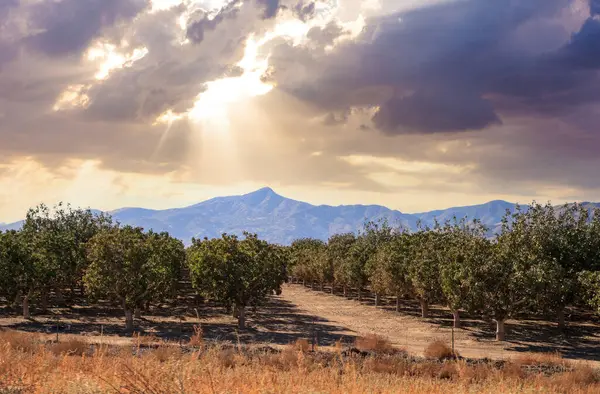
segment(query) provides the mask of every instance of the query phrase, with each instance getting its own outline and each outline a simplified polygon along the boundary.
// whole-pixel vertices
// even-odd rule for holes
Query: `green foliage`
[[[584,271],[578,274],[578,279],[581,286],[585,295],[585,298],[588,305],[593,308],[600,314],[600,271]]]
[[[407,233],[400,233],[393,236],[391,240],[380,245],[377,250],[371,261],[370,279],[371,287],[377,294],[386,295],[399,295],[410,292],[410,288],[409,267],[411,255],[411,236]]]
[[[221,238],[200,240],[194,240],[192,245],[188,250],[187,255],[193,286],[202,294],[226,305],[235,307],[242,312],[239,317],[240,327],[244,327],[243,310],[248,306],[259,306],[270,294],[281,292],[281,284],[286,280],[286,272],[287,254],[284,249],[260,240],[256,235],[245,233],[245,238],[241,240],[236,236],[224,234]]]
[[[43,204],[29,210],[22,231],[33,252],[32,257],[36,266],[41,292],[48,292],[51,288],[60,290],[67,288],[73,289],[80,284],[88,263],[86,250],[88,241],[97,233],[111,225],[111,219],[103,214],[95,215],[89,210],[74,209],[67,205],[60,203],[51,210]]]
[[[89,266],[84,277],[84,281],[87,292],[93,299],[104,298],[121,304],[127,313],[149,301],[160,301],[172,293],[179,275],[179,271],[185,260],[185,254],[183,244],[179,241],[172,238],[167,233],[157,234],[153,233],[145,234],[142,229],[128,226],[122,227],[115,226],[97,233],[89,242],[88,249]]]
[[[327,257],[327,246],[323,241],[310,238],[304,238],[293,242],[290,249],[291,267],[291,271],[292,275],[306,281],[316,281],[322,284],[333,280],[334,271],[332,263]]]
[[[443,257],[443,246],[445,239],[445,234],[438,228],[433,230],[423,229],[411,236],[410,261],[408,268],[408,273],[410,280],[412,294],[418,299],[424,302],[432,302],[439,298],[440,293],[439,274],[439,263]]]
[[[356,240],[356,236],[350,232],[345,234],[337,234],[330,237],[328,241],[327,250],[327,258],[333,269],[333,281],[343,286],[349,286],[351,283],[349,273],[346,269],[346,263],[348,260],[350,255],[350,251]]]
[[[485,237],[487,230],[478,220],[468,223],[463,219],[459,221],[455,217],[454,220],[445,224],[442,230],[444,235],[443,241],[438,244],[443,253],[437,255],[441,258],[439,264],[441,291],[446,304],[453,312],[461,309],[472,310],[483,304],[484,300],[475,283],[475,273],[479,265],[490,258],[490,247],[489,242]]]
[[[12,231],[8,231],[4,233],[0,232],[0,294],[10,299],[14,299],[19,294],[23,295],[32,293],[39,284],[39,277],[36,267],[32,260],[32,252],[22,232]]]

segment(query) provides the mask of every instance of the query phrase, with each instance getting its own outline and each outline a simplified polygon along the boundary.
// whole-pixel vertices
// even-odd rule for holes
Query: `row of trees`
[[[385,223],[368,223],[360,234],[344,234],[331,236],[327,243],[313,239],[296,240],[291,246],[290,273],[293,278],[323,287],[328,284],[333,292],[341,288],[345,296],[349,288],[356,289],[359,301],[366,287],[375,293],[375,304],[379,303],[380,296],[396,296],[398,306],[402,297],[412,297],[420,302],[423,317],[427,317],[430,302],[446,304],[453,313],[455,327],[460,327],[460,311],[482,314],[494,320],[497,325],[497,340],[505,340],[504,324],[507,319],[521,313],[554,313],[562,329],[565,323],[565,307],[573,305],[587,303],[600,311],[600,210],[592,213],[583,206],[572,204],[556,209],[549,204],[541,205],[535,203],[524,209],[519,208],[513,213],[507,212],[497,235],[489,238],[488,230],[478,221],[453,220],[414,232],[389,226]]]
[[[0,296],[21,306],[25,318],[30,318],[30,303],[35,302],[42,313],[46,311],[50,294],[62,305],[74,304],[76,295],[84,296],[91,302],[102,300],[121,306],[124,311],[127,329],[132,330],[134,316],[149,308],[150,303],[176,298],[183,272],[189,272],[195,292],[232,308],[239,321],[240,328],[244,328],[246,307],[259,305],[270,294],[281,291],[280,286],[286,278],[287,249],[260,240],[254,234],[245,234],[243,239],[227,235],[217,239],[193,240],[193,244],[186,250],[182,242],[165,233],[146,232],[140,228],[120,225],[104,214],[94,214],[88,210],[75,209],[61,204],[51,209],[43,205],[30,210],[21,230],[0,232]]]
[[[479,221],[455,220],[413,232],[380,223],[367,223],[359,234],[340,234],[332,236],[327,243],[314,239],[300,239],[288,247],[271,244],[247,233],[242,237],[224,234],[221,238],[194,240],[186,250],[182,242],[164,233],[157,233],[115,223],[106,215],[60,205],[51,209],[42,205],[29,211],[21,231],[0,232],[0,296],[22,306],[24,317],[29,318],[31,301],[43,312],[47,307],[50,293],[61,304],[73,304],[76,293],[91,301],[106,300],[123,307],[128,330],[132,328],[134,315],[148,309],[149,304],[176,298],[183,272],[189,272],[192,286],[198,294],[221,303],[231,310],[243,329],[247,307],[259,306],[270,294],[281,292],[281,285],[288,276],[323,288],[326,284],[346,294],[352,288],[362,300],[364,290],[371,289],[377,305],[381,296],[396,296],[398,309],[401,298],[409,296],[420,302],[423,317],[428,317],[429,303],[444,303],[453,312],[455,326],[460,327],[460,311],[482,314],[497,321],[497,339],[504,340],[504,321],[521,313],[555,313],[560,327],[564,326],[564,311],[567,306],[587,304],[600,311],[600,212],[591,213],[580,205],[569,205],[556,209],[550,205],[533,204],[504,217],[500,231],[493,238],[487,237],[488,231]]]

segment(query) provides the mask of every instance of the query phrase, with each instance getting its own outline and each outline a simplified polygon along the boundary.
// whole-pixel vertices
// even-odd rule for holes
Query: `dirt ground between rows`
[[[370,298],[360,302],[337,295],[311,290],[300,285],[287,285],[281,298],[301,307],[300,313],[310,316],[319,316],[333,326],[344,327],[345,331],[338,333],[353,336],[373,333],[385,336],[395,345],[404,348],[414,354],[421,354],[426,346],[434,340],[441,340],[451,343],[452,337],[452,314],[447,310],[435,307],[430,311],[431,317],[427,319],[420,318],[418,306],[415,302],[402,301],[401,312],[395,312],[395,301],[390,300],[381,307],[375,307]],[[561,333],[554,323],[540,320],[514,321],[507,321],[507,341],[502,343],[494,341],[495,329],[494,323],[471,318],[463,317],[462,321],[463,329],[454,329],[455,349],[464,357],[503,359],[513,357],[524,352],[560,352],[566,358],[594,361],[600,363],[600,325],[592,322],[570,322],[565,333]]]
[[[393,299],[384,299],[381,307],[375,307],[369,295],[361,302],[325,292],[317,291],[296,284],[285,284],[281,295],[272,297],[266,306],[248,314],[248,330],[242,331],[236,330],[236,320],[225,313],[224,309],[210,304],[196,304],[192,297],[180,299],[170,305],[154,306],[149,314],[136,321],[136,331],[143,336],[154,336],[176,342],[185,341],[194,334],[194,326],[200,326],[207,340],[284,346],[302,338],[313,340],[321,347],[333,346],[339,340],[350,347],[356,336],[374,333],[388,338],[394,345],[405,349],[414,355],[420,355],[428,344],[435,340],[443,340],[450,344],[452,336],[451,321],[452,316],[448,310],[434,306],[428,319],[420,318],[418,304],[403,300],[400,312],[395,312]],[[454,330],[456,350],[465,357],[480,358],[507,359],[524,352],[559,351],[565,358],[591,361],[600,366],[600,324],[587,318],[583,321],[572,318],[565,332],[560,332],[554,323],[542,320],[521,320],[507,322],[507,341],[503,343],[494,342],[494,323],[464,316],[462,329]],[[135,342],[137,334],[125,333],[123,315],[121,309],[94,305],[79,305],[72,308],[52,308],[47,315],[34,315],[31,320],[26,320],[5,309],[0,311],[0,327],[40,333],[53,339],[58,334],[62,341],[72,336],[83,337],[88,341],[127,345]]]

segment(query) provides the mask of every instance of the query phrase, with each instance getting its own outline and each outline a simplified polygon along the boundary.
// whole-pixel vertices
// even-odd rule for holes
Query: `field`
[[[0,319],[0,359],[1,393],[24,392],[205,392],[210,393],[307,392],[356,393],[371,392],[600,392],[596,368],[600,367],[600,325],[588,316],[572,315],[566,332],[560,334],[553,323],[542,320],[510,321],[507,342],[495,343],[492,323],[464,317],[464,329],[455,330],[455,346],[462,359],[439,362],[438,358],[451,354],[451,313],[433,306],[431,319],[418,318],[418,306],[404,301],[400,313],[395,312],[391,300],[376,309],[368,296],[361,302],[295,285],[285,285],[281,295],[273,297],[267,306],[249,314],[247,330],[238,333],[234,319],[221,308],[187,298],[170,305],[155,306],[149,314],[136,321],[136,334],[124,334],[122,311],[104,306],[80,306],[73,308],[52,308],[49,315],[34,315],[33,320],[25,320],[5,311]],[[495,361],[476,361],[485,357]],[[423,355],[436,360],[422,359]]]

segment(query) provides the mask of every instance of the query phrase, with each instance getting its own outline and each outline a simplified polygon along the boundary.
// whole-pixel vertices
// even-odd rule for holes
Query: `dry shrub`
[[[566,366],[569,364],[562,356],[559,352],[538,353],[534,352],[529,352],[520,355],[516,357],[514,362],[518,365],[526,366],[534,365],[557,366]]]
[[[458,374],[458,369],[456,363],[444,363],[437,376],[440,379],[454,379]]]
[[[342,341],[341,337],[339,340],[335,341],[335,343],[334,348],[337,353],[341,353],[342,352],[344,347]]]
[[[235,359],[236,353],[234,349],[221,349],[217,354],[217,360],[220,365],[225,368],[233,368],[235,365]]]
[[[307,352],[311,349],[311,345],[308,340],[303,338],[298,338],[292,346],[295,350],[302,352]]]
[[[425,348],[424,354],[426,358],[441,360],[449,359],[454,357],[452,350],[445,342],[439,340],[431,343]]]
[[[437,378],[442,370],[443,364],[435,362],[425,362],[421,363],[417,363],[410,365],[409,375],[416,377],[423,378]]]
[[[194,347],[200,347],[204,345],[203,331],[202,327],[199,325],[194,325],[194,333],[190,338],[188,345]]]
[[[463,362],[458,362],[458,374],[461,380],[465,381],[469,383],[480,383],[485,381],[489,379],[494,376],[494,372],[493,367],[486,363],[482,363],[473,365],[468,365]]]
[[[9,344],[11,348],[27,353],[33,353],[39,348],[39,344],[38,337],[32,334],[28,333],[21,332],[13,330],[0,331],[0,343],[5,343]]]
[[[355,347],[362,351],[369,351],[383,354],[388,353],[393,353],[394,349],[392,345],[388,339],[382,336],[375,334],[367,334],[369,335],[357,337],[355,341]]]
[[[171,360],[180,358],[182,354],[181,348],[177,346],[165,344],[162,344],[151,352],[151,354],[157,361],[162,362],[166,362]]]
[[[364,361],[363,366],[363,372],[369,372],[382,373],[403,375],[408,374],[410,367],[406,359],[402,359],[395,357],[369,357]]]
[[[292,347],[288,347],[280,353],[268,354],[261,358],[262,364],[266,366],[271,367],[276,370],[285,371],[289,371],[294,367],[298,365],[298,354],[299,352]]]
[[[143,335],[139,333],[135,333],[134,336],[135,342],[137,347],[150,347],[155,346],[159,344],[160,340],[156,335],[152,334],[147,335]]]
[[[510,379],[517,380],[525,378],[525,372],[521,366],[512,362],[508,362],[503,365],[500,371],[501,375],[504,379]]]
[[[575,387],[585,387],[594,385],[600,383],[600,379],[599,372],[586,365],[576,367],[573,371],[556,374],[549,378],[552,384],[560,388],[567,390],[572,389]]]
[[[91,347],[89,343],[82,341],[78,339],[68,339],[68,340],[60,342],[53,343],[47,347],[49,351],[56,355],[82,356],[82,355],[90,353]]]

